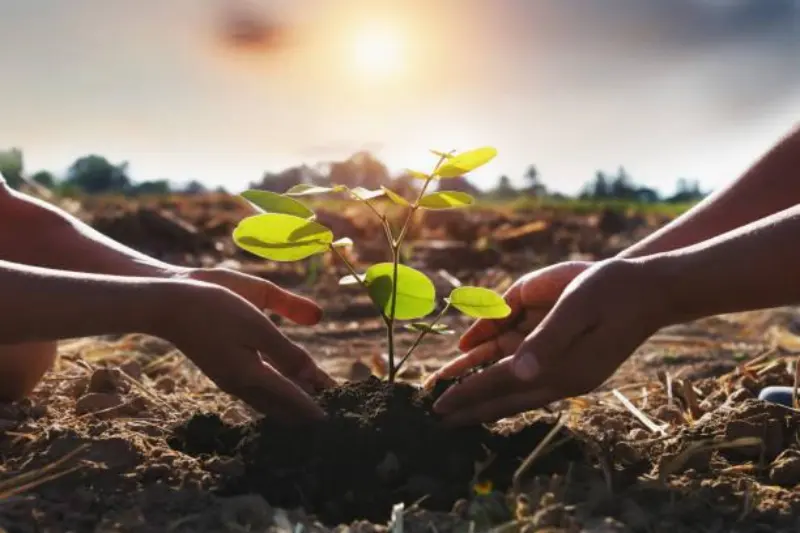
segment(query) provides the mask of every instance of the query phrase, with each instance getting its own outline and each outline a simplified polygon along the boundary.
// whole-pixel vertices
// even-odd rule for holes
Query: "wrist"
[[[692,258],[680,253],[664,252],[635,259],[647,272],[652,284],[658,288],[658,301],[663,327],[675,324],[688,322],[710,314],[703,309],[709,306],[713,307],[714,303],[709,300],[710,296],[704,291],[701,283],[699,287],[694,279],[697,273],[697,269],[688,263]]]

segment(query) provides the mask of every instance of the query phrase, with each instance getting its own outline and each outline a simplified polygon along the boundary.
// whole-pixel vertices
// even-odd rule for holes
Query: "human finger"
[[[522,317],[524,310],[521,303],[520,294],[520,287],[521,283],[516,283],[508,289],[504,295],[504,299],[511,309],[511,315],[502,319],[479,319],[473,323],[461,337],[459,341],[459,349],[465,352],[489,340],[514,326]]]
[[[253,302],[261,309],[268,309],[298,324],[305,325],[315,325],[321,320],[323,312],[320,306],[312,300],[285,289],[269,281],[254,277],[251,282],[258,285],[253,294],[257,295],[258,302]]]
[[[428,378],[424,386],[428,387],[432,382],[444,379],[451,379],[462,375],[467,371],[475,367],[495,361],[507,355],[512,355],[524,338],[523,334],[514,330],[506,332],[479,345],[465,353],[449,361]]]
[[[232,380],[223,387],[225,391],[237,397],[268,417],[284,423],[295,424],[317,421],[325,418],[325,414],[321,407],[314,402],[312,398],[297,385],[263,361],[258,369],[250,372],[246,379],[240,380]]]
[[[493,397],[481,402],[477,402],[444,416],[443,421],[446,426],[453,427],[492,422],[527,411],[541,408],[559,399],[559,394],[550,389],[523,390]]]
[[[519,387],[521,382],[514,376],[510,365],[511,357],[507,357],[495,364],[475,374],[468,376],[462,381],[448,388],[437,400],[433,406],[434,411],[442,415],[446,415],[469,405],[483,402],[502,391],[506,393]]]

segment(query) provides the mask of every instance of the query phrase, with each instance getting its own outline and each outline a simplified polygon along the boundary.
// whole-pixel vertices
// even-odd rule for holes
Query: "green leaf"
[[[351,285],[359,283],[359,280],[364,281],[366,274],[360,274],[357,279],[354,275],[349,275],[342,277],[339,281],[339,285],[344,286]]]
[[[441,178],[449,178],[458,177],[484,165],[493,159],[497,154],[497,150],[492,147],[483,147],[458,154],[450,158],[441,165],[434,174]]]
[[[406,330],[418,332],[425,332],[438,335],[449,335],[455,333],[454,331],[449,329],[445,324],[436,324],[432,326],[430,324],[422,322],[414,322],[409,324],[404,325]]]
[[[394,191],[382,185],[381,187],[384,193],[396,204],[403,206],[410,206],[410,203],[403,197]]]
[[[260,257],[276,261],[287,262],[300,260],[325,251],[329,248],[333,240],[333,233],[326,227],[314,221],[287,214],[268,213],[252,216],[244,219],[238,224],[233,233],[233,240],[241,248]]]
[[[427,180],[431,178],[432,177],[427,174],[419,171],[408,169],[406,169],[405,172],[415,179],[423,180]]]
[[[464,207],[474,203],[474,199],[469,194],[457,191],[439,191],[425,195],[420,199],[419,206],[429,209],[448,209]]]
[[[412,268],[402,265],[398,265],[397,300],[394,319],[404,320],[421,318],[432,312],[435,307],[436,294],[433,282],[424,274]],[[391,316],[392,306],[392,291],[394,276],[393,263],[379,263],[369,268],[366,272],[365,282],[373,302],[381,309],[386,316]]]
[[[363,187],[357,187],[350,190],[351,194],[355,197],[360,200],[369,200],[378,197],[385,195],[383,190],[370,190]]]
[[[347,190],[347,187],[343,185],[336,185],[332,187],[326,187],[307,184],[299,184],[292,187],[283,194],[287,196],[302,196],[328,193],[335,192],[341,192]]]
[[[307,219],[314,216],[314,212],[302,203],[292,198],[269,191],[263,190],[248,190],[240,194],[245,199],[263,212],[288,214]]]
[[[353,246],[354,243],[353,243],[352,239],[348,238],[349,237],[345,237],[339,239],[332,243],[332,246],[337,248]]]
[[[489,289],[471,286],[463,286],[453,290],[447,300],[451,305],[463,313],[474,318],[483,318],[494,319],[505,318],[511,313],[511,309],[501,295]]]

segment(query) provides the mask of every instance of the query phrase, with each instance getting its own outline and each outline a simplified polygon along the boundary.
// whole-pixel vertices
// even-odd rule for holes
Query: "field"
[[[220,392],[167,342],[139,335],[63,342],[59,362],[29,400],[0,407],[2,465],[0,526],[9,532],[306,532],[326,531],[431,533],[496,531],[599,532],[743,532],[800,530],[800,453],[798,412],[755,399],[761,386],[793,383],[800,344],[800,314],[794,309],[778,309],[710,318],[659,331],[597,392],[487,427],[447,433],[436,424],[410,386],[389,391],[372,377],[384,373],[384,329],[370,302],[355,289],[336,286],[345,269],[328,258],[296,264],[264,263],[236,250],[229,237],[235,223],[248,213],[243,204],[222,194],[142,200],[105,198],[86,201],[76,213],[104,233],[144,252],[187,265],[225,265],[262,276],[315,298],[326,311],[322,323],[314,328],[280,323],[289,336],[303,344],[338,380],[352,382],[341,394],[321,397],[339,425],[302,433],[258,422],[246,406]],[[526,203],[481,205],[466,211],[429,214],[419,220],[404,261],[430,275],[444,292],[454,279],[503,291],[521,273],[562,260],[607,258],[667,222],[681,207],[640,208],[632,205]],[[361,208],[321,205],[318,219],[355,241],[352,260],[370,263],[387,259],[378,228]],[[400,377],[413,384],[457,353],[454,336],[440,336],[425,342]],[[459,333],[470,324],[467,319],[451,313],[443,320]],[[400,346],[409,346],[414,335],[401,332]]]

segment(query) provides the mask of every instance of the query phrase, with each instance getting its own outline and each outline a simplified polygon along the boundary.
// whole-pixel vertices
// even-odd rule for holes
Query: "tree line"
[[[92,154],[78,158],[60,178],[45,169],[27,175],[22,150],[13,148],[0,153],[0,172],[11,186],[17,188],[27,179],[65,196],[84,194],[122,194],[126,195],[201,194],[210,190],[196,179],[178,186],[165,179],[148,180],[135,182],[129,175],[127,162],[113,163],[103,156]],[[259,181],[251,183],[249,187],[281,192],[300,183],[323,185],[339,183],[352,187],[360,186],[372,189],[385,185],[390,186],[402,194],[412,194],[418,182],[409,175],[393,176],[385,164],[368,152],[358,152],[345,160],[311,166],[303,165],[288,168],[278,172],[266,172]],[[678,203],[698,201],[708,194],[701,189],[698,180],[678,178],[673,194],[662,195],[652,188],[636,184],[623,166],[614,173],[599,171],[584,185],[577,198],[591,200],[623,200],[641,203]],[[500,176],[494,187],[484,193],[463,177],[447,180],[447,189],[464,191],[476,196],[494,199],[512,199],[523,195],[541,198],[566,199],[566,195],[549,191],[535,165],[531,165],[523,173],[523,187],[514,187],[511,179],[506,175]],[[226,192],[221,187],[216,192]]]

